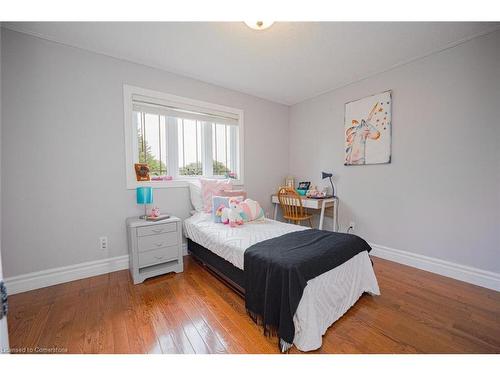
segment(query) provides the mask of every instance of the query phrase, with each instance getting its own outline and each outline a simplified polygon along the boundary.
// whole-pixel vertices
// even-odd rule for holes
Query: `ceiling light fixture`
[[[249,27],[256,30],[263,30],[268,28],[275,22],[271,21],[244,21],[245,24]]]

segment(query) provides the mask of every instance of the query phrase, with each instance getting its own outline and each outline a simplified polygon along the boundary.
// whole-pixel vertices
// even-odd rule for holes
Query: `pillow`
[[[200,181],[191,181],[193,182],[189,182],[190,198],[192,205],[196,211],[200,212],[203,211],[203,203],[201,189],[201,185]]]
[[[240,197],[241,200],[245,200],[247,197],[247,193],[243,190],[225,190],[220,193],[220,196],[227,197]]]
[[[212,214],[212,218],[214,223],[222,223],[221,218],[221,217],[216,214],[216,212],[221,205],[224,207],[229,208],[230,206],[230,200],[236,199],[242,202],[243,198],[242,196],[233,197],[217,196],[213,196],[212,199],[212,208],[213,206]]]
[[[239,204],[242,211],[240,214],[242,217],[244,222],[255,221],[261,221],[265,219],[264,211],[258,202],[251,199],[247,199]]]
[[[201,192],[203,204],[203,211],[210,213],[212,210],[212,198],[214,195],[219,196],[222,191],[227,190],[232,190],[232,182],[229,180],[204,179],[200,179],[201,187]]]

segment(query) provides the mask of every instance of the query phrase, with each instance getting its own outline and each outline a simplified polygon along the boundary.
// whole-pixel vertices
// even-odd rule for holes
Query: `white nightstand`
[[[178,273],[183,271],[183,257],[181,243],[182,224],[180,218],[174,217],[157,222],[147,221],[135,217],[126,219],[127,226],[129,255],[130,255],[129,268],[135,284],[142,283],[145,279],[170,272],[174,272]]]

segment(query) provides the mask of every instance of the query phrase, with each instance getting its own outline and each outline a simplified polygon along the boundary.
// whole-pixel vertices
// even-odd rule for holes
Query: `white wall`
[[[47,41],[4,29],[2,35],[2,84],[3,118],[2,161],[3,233],[2,244],[5,275],[9,277],[25,273],[126,254],[125,217],[142,213],[135,203],[135,191],[126,189],[125,182],[123,117],[123,88],[124,83],[242,109],[245,117],[245,187],[250,196],[258,200],[269,210],[269,196],[283,179],[288,169],[288,107],[222,88],[162,71]],[[184,188],[173,188],[155,191],[155,202],[161,209],[183,218],[188,216],[190,208],[188,190]],[[110,249],[106,252],[98,249],[98,236],[109,236]]]
[[[500,270],[500,31],[470,41],[464,44],[295,105],[290,108],[290,173],[300,179],[312,181],[326,187],[329,182],[320,180],[320,171],[325,170],[335,172],[341,202],[340,213],[342,228],[345,229],[351,219],[357,223],[356,232],[372,243],[496,272]],[[392,164],[344,167],[344,103],[383,91],[393,89],[393,137]]]

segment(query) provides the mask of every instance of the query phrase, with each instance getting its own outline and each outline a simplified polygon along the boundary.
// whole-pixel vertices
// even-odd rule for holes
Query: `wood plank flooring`
[[[264,337],[261,329],[247,316],[242,299],[189,256],[185,258],[185,273],[160,276],[134,287],[127,270],[80,280],[10,296],[9,333],[12,350],[21,352],[28,351],[83,353],[277,353],[277,339]],[[500,353],[500,293],[373,257],[374,265],[382,296],[363,295],[356,305],[327,331],[323,339],[323,346],[313,353]],[[291,353],[301,353],[295,347]]]

